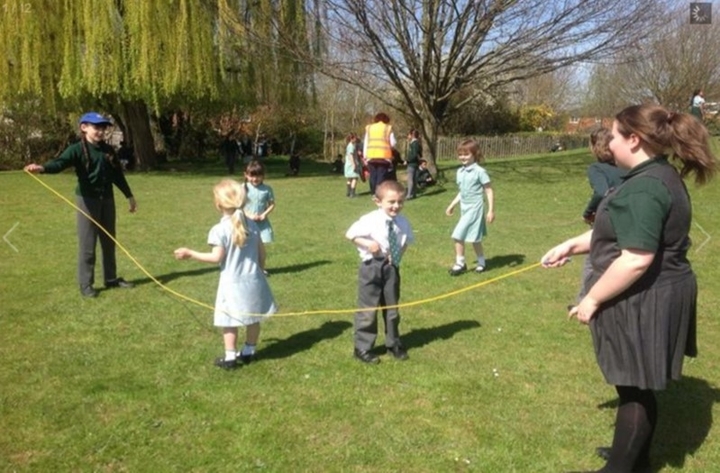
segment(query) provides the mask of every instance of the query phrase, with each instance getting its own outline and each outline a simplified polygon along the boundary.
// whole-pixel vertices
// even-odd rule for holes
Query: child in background
[[[399,214],[403,206],[405,198],[405,189],[398,181],[386,180],[379,184],[373,197],[378,209],[361,217],[347,230],[346,237],[356,245],[362,261],[358,274],[358,301],[360,308],[355,314],[354,357],[363,363],[374,364],[379,363],[380,359],[370,352],[374,345],[378,334],[377,312],[376,307],[397,305],[400,297],[400,278],[399,265],[406,247],[414,241],[411,225],[405,217]],[[400,314],[397,308],[383,309],[386,349],[396,360],[406,360],[408,355],[400,340],[399,333]]]
[[[222,219],[209,231],[208,242],[212,251],[204,253],[185,248],[177,248],[174,252],[176,259],[192,259],[207,263],[220,264],[220,276],[215,304],[214,325],[223,329],[225,356],[215,359],[215,366],[226,369],[235,369],[239,362],[248,363],[253,360],[260,331],[260,322],[267,316],[274,314],[277,310],[273,296],[263,272],[265,253],[257,225],[243,215],[246,194],[244,186],[235,180],[225,179],[214,187],[214,199],[216,208],[222,213]],[[246,326],[246,341],[241,351],[237,351],[238,326]]]
[[[486,263],[482,244],[482,240],[486,233],[486,223],[494,222],[494,194],[490,183],[490,179],[485,169],[479,166],[478,162],[483,160],[477,141],[471,139],[466,139],[457,146],[458,158],[462,166],[457,172],[456,181],[460,190],[455,198],[446,209],[446,215],[451,216],[457,203],[461,203],[461,217],[452,234],[455,245],[456,262],[449,270],[450,276],[456,276],[468,270],[465,260],[465,242],[472,243],[477,259],[476,273],[484,272]],[[487,217],[484,211],[484,199],[487,195]]]
[[[256,223],[260,231],[260,235],[263,243],[270,243],[274,241],[274,236],[271,224],[267,216],[275,209],[275,200],[272,188],[264,183],[265,173],[265,166],[261,161],[253,160],[248,163],[245,173],[247,196],[247,202],[244,208],[245,215]]]
[[[299,152],[293,152],[290,156],[289,161],[289,165],[290,171],[289,176],[299,176],[300,162],[301,160]]]
[[[77,278],[82,296],[89,298],[97,297],[98,292],[94,287],[94,276],[96,256],[96,246],[99,239],[102,255],[104,284],[106,288],[132,288],[133,284],[117,276],[115,242],[84,215],[87,214],[114,237],[116,233],[116,214],[113,185],[117,186],[128,200],[129,210],[133,214],[137,209],[137,203],[125,178],[121,164],[112,146],[105,142],[106,131],[112,124],[109,119],[96,112],[87,112],[79,119],[79,127],[82,140],[67,147],[58,158],[48,162],[44,165],[28,164],[24,170],[33,173],[57,174],[69,167],[74,168],[78,184],[75,191],[77,208],[83,212],[77,212],[78,256]]]
[[[595,219],[595,214],[600,203],[607,194],[621,183],[626,171],[617,167],[614,161],[614,157],[609,147],[612,136],[611,130],[601,127],[590,134],[590,150],[598,161],[590,165],[587,170],[588,179],[593,193],[583,213],[582,218],[587,224],[592,225]],[[588,255],[584,261],[581,289],[578,295],[577,302],[583,299],[587,292],[589,281],[592,275],[592,265]]]
[[[430,171],[427,167],[427,160],[421,158],[419,161],[417,176],[417,185],[419,189],[424,189],[425,187],[429,187],[435,185],[436,181],[433,177]]]
[[[406,159],[405,161],[407,165],[407,199],[412,199],[416,197],[416,187],[418,187],[419,162],[422,156],[422,148],[419,131],[413,128],[408,135],[408,149]]]
[[[346,145],[344,169],[344,175],[346,179],[346,196],[352,198],[356,197],[356,190],[357,182],[360,177],[361,168],[361,164],[359,160],[357,145],[357,135],[354,133],[349,133],[346,138]]]

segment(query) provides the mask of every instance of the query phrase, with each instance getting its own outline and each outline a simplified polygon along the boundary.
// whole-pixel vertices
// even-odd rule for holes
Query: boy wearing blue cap
[[[123,173],[122,167],[113,147],[104,141],[107,129],[112,123],[98,112],[88,112],[78,120],[82,140],[67,147],[59,157],[43,165],[29,163],[24,169],[29,172],[55,174],[73,166],[78,179],[78,184],[75,190],[77,207],[90,216],[115,238],[115,225],[116,217],[113,190],[113,184],[117,186],[129,201],[129,210],[134,213],[138,207]],[[94,268],[96,256],[96,243],[99,238],[102,251],[104,283],[106,288],[132,288],[132,284],[117,276],[114,241],[79,211],[77,217],[77,229],[79,242],[78,261],[78,281],[81,293],[85,297],[96,297],[98,293],[94,286]]]

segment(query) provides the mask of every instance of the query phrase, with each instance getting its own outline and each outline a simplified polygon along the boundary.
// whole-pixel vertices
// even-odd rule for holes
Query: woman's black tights
[[[650,446],[657,420],[657,404],[653,390],[642,390],[636,387],[624,386],[615,386],[619,396],[619,405],[617,413],[614,436],[609,458],[606,465],[598,472],[607,473],[629,473],[649,466],[649,456]]]

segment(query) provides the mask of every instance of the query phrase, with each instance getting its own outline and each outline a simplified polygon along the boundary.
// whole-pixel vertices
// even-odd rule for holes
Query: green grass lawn
[[[229,373],[214,367],[211,361],[222,352],[221,334],[212,326],[212,312],[163,291],[118,249],[119,274],[138,284],[134,290],[102,291],[96,300],[81,299],[76,282],[75,211],[23,172],[0,173],[0,229],[14,247],[0,241],[0,471],[203,472],[553,472],[599,468],[603,462],[594,456],[594,447],[610,444],[616,404],[615,389],[606,385],[596,365],[587,328],[565,318],[565,308],[577,294],[582,258],[558,270],[531,269],[496,281],[491,280],[535,264],[549,247],[586,229],[580,216],[591,193],[584,172],[591,159],[587,153],[567,152],[542,157],[486,162],[496,194],[496,219],[485,242],[488,272],[449,278],[454,249],[449,235],[458,218],[443,215],[455,193],[453,163],[443,163],[449,182],[408,203],[403,211],[414,225],[416,241],[403,258],[402,303],[432,298],[484,281],[493,281],[468,292],[402,310],[401,332],[411,360],[399,363],[384,355],[379,366],[366,366],[352,359],[352,313],[330,313],[355,308],[358,255],[343,233],[356,218],[375,208],[368,194],[347,200],[343,177],[327,173],[328,164],[304,163],[300,178],[285,178],[286,161],[270,161],[268,183],[274,188],[278,207],[271,217],[277,241],[268,247],[269,279],[282,313],[320,311],[312,315],[274,317],[264,323],[258,362]],[[699,280],[699,358],[686,363],[685,378],[659,394],[660,420],[652,456],[657,471],[718,472],[720,439],[712,425],[720,395],[720,327],[716,311],[720,304],[720,180],[700,189],[689,183],[694,205],[692,261]],[[180,245],[204,249],[208,230],[219,218],[212,201],[212,187],[222,176],[222,167],[208,166],[194,171],[179,169],[127,176],[139,203],[139,213],[130,215],[118,191],[118,240],[147,271],[172,290],[211,305],[214,300],[218,272],[212,265],[174,260],[171,252]],[[39,177],[66,197],[73,199],[74,174]]]

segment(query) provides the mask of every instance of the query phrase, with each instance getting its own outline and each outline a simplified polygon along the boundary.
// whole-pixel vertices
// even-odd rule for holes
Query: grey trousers
[[[406,196],[413,199],[416,195],[416,189],[415,191],[417,181],[418,169],[417,164],[407,164],[407,192]]]
[[[354,318],[354,344],[356,349],[367,351],[373,348],[378,334],[377,312],[374,307],[398,304],[400,293],[400,274],[398,268],[388,263],[386,259],[375,258],[361,264],[358,273],[358,309]],[[400,344],[399,331],[400,314],[397,308],[382,309],[385,328],[385,346],[390,348]],[[369,310],[362,310],[362,308],[374,308]]]
[[[99,237],[102,253],[103,275],[105,284],[117,278],[115,250],[115,243],[93,223],[81,213],[77,211],[78,257],[78,269],[77,276],[80,287],[90,286],[94,285],[94,269],[96,258],[96,245]],[[115,230],[116,216],[114,199],[95,199],[78,196],[76,200],[77,206],[89,215],[112,235],[115,236]]]

